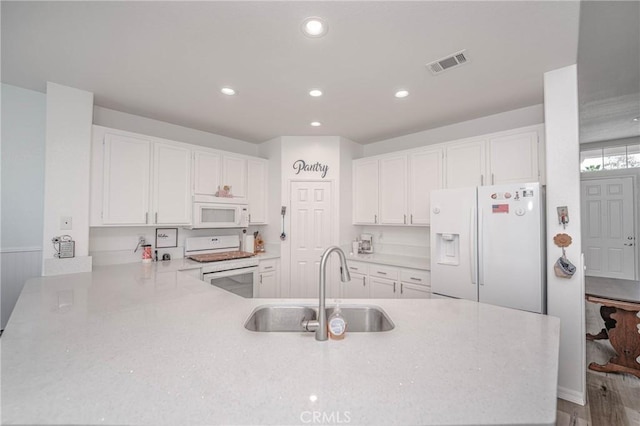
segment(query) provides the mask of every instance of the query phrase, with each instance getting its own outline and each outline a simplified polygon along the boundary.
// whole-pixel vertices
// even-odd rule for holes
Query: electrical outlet
[[[61,216],[60,219],[60,230],[72,230],[72,217],[68,216]]]

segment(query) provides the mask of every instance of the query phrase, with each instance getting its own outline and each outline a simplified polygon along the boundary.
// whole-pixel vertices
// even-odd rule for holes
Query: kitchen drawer
[[[277,259],[271,259],[269,260],[264,260],[259,262],[259,272],[271,272],[277,270]]]
[[[369,272],[369,275],[388,279],[393,280],[398,280],[398,269],[396,268],[384,266],[376,265],[371,265]]]
[[[367,263],[354,261],[348,261],[347,264],[348,264],[348,268],[351,273],[357,273],[367,275],[368,273],[369,266]]]
[[[410,283],[423,285],[430,286],[430,271],[419,270],[413,269],[400,269],[400,281]]]

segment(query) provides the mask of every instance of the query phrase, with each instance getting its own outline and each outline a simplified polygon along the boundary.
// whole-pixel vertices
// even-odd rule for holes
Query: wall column
[[[544,73],[544,97],[546,138],[547,206],[547,288],[548,314],[561,318],[561,331],[558,388],[558,397],[579,404],[585,405],[586,378],[585,353],[586,349],[585,336],[585,294],[583,262],[581,244],[580,182],[579,159],[579,131],[577,81],[577,65],[567,67]],[[567,258],[577,267],[576,273],[569,279],[559,278],[554,274],[553,265],[563,253],[553,242],[553,236],[559,233],[568,233],[572,238],[572,245],[566,249]],[[565,229],[558,224],[556,210],[557,206],[568,206],[570,222]]]
[[[88,256],[89,238],[89,217],[90,171],[93,98],[92,93],[52,83],[47,83],[46,114],[44,209],[43,244],[43,276],[92,271],[92,259]],[[75,241],[75,258],[58,259],[54,257],[55,252],[51,239],[62,235],[70,235]],[[61,229],[61,217],[71,217],[71,229]]]

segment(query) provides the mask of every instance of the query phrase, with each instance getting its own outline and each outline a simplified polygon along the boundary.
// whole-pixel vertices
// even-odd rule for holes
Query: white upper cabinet
[[[99,150],[97,154],[102,154],[103,161],[99,168],[103,170],[102,183],[102,206],[95,219],[105,224],[146,224],[149,218],[150,182],[150,164],[152,143],[148,140],[116,134],[106,134],[98,145],[94,144],[94,153]],[[92,195],[97,197],[98,193]]]
[[[381,158],[379,162],[380,178],[379,182],[380,194],[380,202],[379,206],[380,218],[379,224],[389,224],[398,225],[407,224],[407,155],[400,155]]]
[[[94,126],[92,163],[91,204],[91,226],[116,225],[184,225],[191,223],[191,152],[186,144],[160,142],[159,139]]]
[[[537,182],[539,179],[539,172],[538,161],[539,157],[538,148],[538,132],[534,131],[529,131],[497,137],[489,138],[488,142],[489,148],[489,168],[491,172],[490,181],[491,184],[499,184],[520,182],[524,183],[529,182]]]
[[[408,223],[411,225],[430,225],[430,191],[443,188],[443,149],[434,149],[421,152],[417,152],[409,155],[408,159],[409,163],[408,184],[408,208],[409,216]]]
[[[153,223],[160,225],[169,224],[189,224],[191,220],[191,198],[190,194],[191,180],[191,151],[184,147],[161,143],[155,143],[153,148],[154,154],[154,174],[153,181],[154,185],[153,196],[154,203],[153,207],[154,217]]]
[[[544,154],[543,133],[543,125],[538,125],[487,135],[482,138],[446,143],[446,188],[455,188],[509,183],[522,183],[543,181],[544,164],[540,161]]]
[[[222,157],[222,166],[221,187],[226,186],[231,186],[231,192],[235,198],[247,198],[247,159],[245,158],[224,154]]]
[[[378,185],[379,179],[378,159],[362,159],[353,161],[353,224],[374,224],[378,223],[378,199],[379,189]]]
[[[442,188],[443,178],[443,152],[441,148],[430,149],[357,160],[353,162],[353,186],[354,199],[353,204],[354,224],[407,225],[425,226],[429,224],[430,190]]]
[[[193,164],[194,166],[194,195],[208,195],[213,196],[220,186],[221,170],[221,155],[217,153],[213,152],[195,151]]]
[[[455,143],[448,143],[446,146],[446,188],[455,188],[479,186],[487,184],[486,177],[486,142],[482,139]]]
[[[250,159],[247,163],[247,173],[248,177],[247,184],[247,191],[249,206],[249,220],[250,224],[267,224],[268,220],[267,214],[268,196],[268,161],[260,159]]]

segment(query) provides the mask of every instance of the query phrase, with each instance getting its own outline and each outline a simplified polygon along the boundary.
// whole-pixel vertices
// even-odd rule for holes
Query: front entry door
[[[635,198],[632,178],[628,177],[618,178],[588,179],[581,181],[583,218],[582,223],[582,236],[584,247],[586,270],[586,275],[591,276],[636,280],[636,239],[634,223],[634,214]]]
[[[331,245],[331,217],[332,211],[331,182],[297,181],[291,183],[291,230],[290,234],[291,248],[291,297],[305,298],[318,297],[318,287],[319,265],[321,257],[325,249]]]

